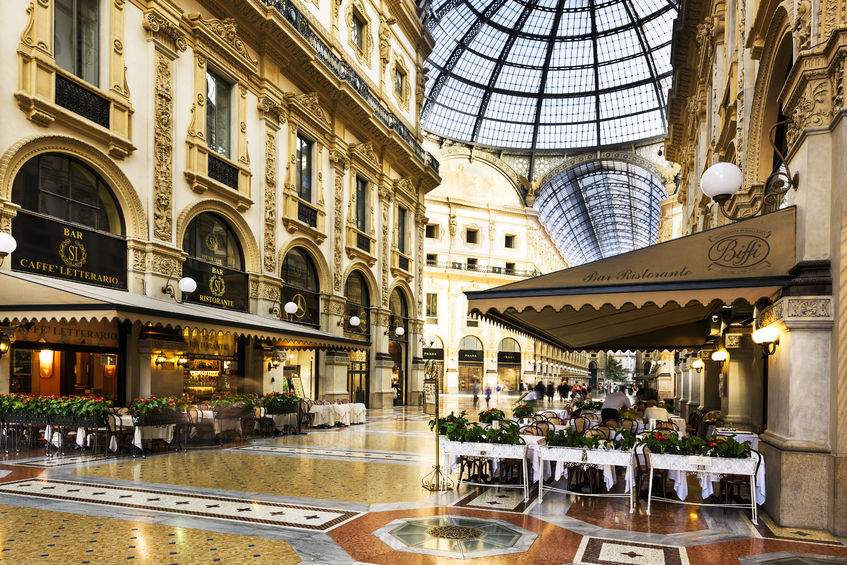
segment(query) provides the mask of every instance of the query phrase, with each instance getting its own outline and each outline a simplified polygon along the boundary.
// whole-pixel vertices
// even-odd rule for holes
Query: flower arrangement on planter
[[[550,447],[561,447],[595,449],[615,449],[625,451],[630,451],[636,443],[636,436],[626,429],[621,427],[617,429],[614,437],[608,439],[598,436],[593,436],[586,437],[576,430],[572,428],[566,428],[562,430],[555,431],[551,430],[547,432],[545,440],[546,445]]]
[[[113,402],[102,397],[88,396],[75,396],[61,397],[14,393],[0,396],[0,413],[6,421],[18,421],[22,422],[64,425],[95,426],[102,422]]]
[[[575,401],[573,404],[573,408],[576,410],[602,410],[603,401]]]
[[[237,394],[226,392],[222,392],[218,393],[214,393],[209,400],[209,404],[217,411],[234,406],[245,407],[251,407],[255,405],[258,399],[254,396],[243,394]]]
[[[535,413],[535,406],[530,402],[522,403],[514,407],[512,412],[514,418],[521,419],[531,418]]]
[[[181,397],[168,396],[159,398],[152,394],[150,397],[138,398],[132,401],[128,408],[128,413],[134,417],[138,425],[156,425],[171,423],[176,423],[181,420],[181,414],[189,404],[187,400]],[[155,424],[150,422],[158,422]]]
[[[452,413],[439,421],[439,432],[452,442],[471,443],[503,444],[510,445],[522,445],[526,442],[520,437],[520,427],[515,423],[504,420],[499,428],[486,429],[479,425],[468,421],[464,411],[457,416]],[[435,428],[435,419],[429,421],[430,429]]]
[[[685,436],[681,437],[674,431],[661,430],[661,431],[649,433],[644,436],[640,443],[646,446],[652,454],[660,454],[730,458],[749,458],[751,453],[751,447],[749,442],[740,443],[732,437],[709,436],[705,439],[695,436]]]
[[[271,414],[290,413],[297,412],[301,399],[293,392],[273,392],[263,396],[260,404],[266,408],[267,413]]]
[[[505,414],[502,410],[494,408],[483,411],[479,413],[479,422],[487,424],[491,423],[496,420],[505,420]]]

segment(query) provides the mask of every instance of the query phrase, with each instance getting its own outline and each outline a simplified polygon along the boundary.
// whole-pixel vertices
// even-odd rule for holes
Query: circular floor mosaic
[[[505,521],[499,520],[444,515],[424,518],[396,520],[374,532],[376,536],[395,550],[449,557],[482,557],[527,551],[536,538],[536,534]]]

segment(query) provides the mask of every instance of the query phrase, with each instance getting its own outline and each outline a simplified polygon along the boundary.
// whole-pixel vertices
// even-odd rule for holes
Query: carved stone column
[[[389,298],[389,279],[391,240],[390,234],[393,232],[389,218],[389,213],[393,196],[393,186],[389,179],[383,179],[379,191],[380,206],[382,211],[381,218],[381,249],[380,266],[381,276],[380,305],[385,308],[388,308]]]
[[[329,152],[329,158],[333,173],[334,198],[333,215],[333,235],[331,239],[332,251],[332,291],[339,294],[343,292],[343,260],[346,237],[344,215],[344,184],[345,172],[350,164],[345,150],[335,147]]]
[[[762,383],[761,364],[757,355],[762,350],[752,342],[749,330],[743,333],[733,329],[725,337],[725,344],[729,353],[728,368],[723,390],[727,400],[724,419],[729,423],[750,426],[761,422]]]
[[[768,430],[761,436],[760,449],[767,461],[767,496],[765,507],[769,515],[781,525],[826,529],[833,503],[830,410],[831,404],[831,332],[833,324],[833,304],[831,296],[785,296],[763,311],[760,317],[760,327],[771,325],[780,329],[780,341],[774,355],[768,359]],[[813,483],[808,482],[808,477],[814,477]],[[803,497],[796,495],[801,489]]]
[[[680,378],[680,388],[676,405],[682,416],[687,420],[689,412],[688,407],[688,403],[690,392],[690,385],[691,373],[695,371],[690,366],[693,361],[696,357],[687,357],[681,361],[679,368]]]
[[[389,408],[393,406],[393,390],[391,386],[391,377],[394,362],[388,353],[388,338],[386,331],[389,325],[390,310],[383,308],[374,307],[371,311],[372,330],[371,361],[372,369],[370,377],[370,408]]]
[[[282,315],[280,301],[282,281],[279,277],[267,275],[259,275],[250,273],[249,278],[249,289],[250,311],[262,316],[278,318]]]
[[[350,393],[348,390],[348,375],[349,357],[348,353],[339,351],[327,351],[322,356],[324,362],[319,387],[319,394],[322,399],[333,401],[346,399],[350,399]]]

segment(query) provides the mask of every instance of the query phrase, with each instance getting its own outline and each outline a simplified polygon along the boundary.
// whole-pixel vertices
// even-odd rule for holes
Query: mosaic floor
[[[537,488],[526,503],[517,490],[463,486],[458,490],[434,494],[421,488],[421,479],[434,465],[434,442],[427,425],[428,417],[418,409],[369,410],[367,424],[328,430],[308,430],[308,434],[254,439],[245,444],[185,452],[152,454],[145,458],[88,456],[75,453],[47,460],[38,449],[0,460],[0,563],[88,563],[332,563],[437,564],[458,561],[485,564],[605,564],[657,565],[744,564],[817,565],[847,562],[847,541],[819,531],[780,527],[762,512],[756,527],[740,512],[658,503],[648,517],[640,507],[630,514],[625,500],[570,497],[545,492],[544,504],[537,504]],[[470,398],[446,397],[447,409],[470,408]]]

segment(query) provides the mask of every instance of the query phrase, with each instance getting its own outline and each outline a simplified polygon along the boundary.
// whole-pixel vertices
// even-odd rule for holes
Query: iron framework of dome
[[[551,234],[572,266],[594,261],[656,243],[661,200],[667,195],[657,178],[644,169],[634,164],[617,161],[592,161],[572,168],[556,178],[540,192],[535,203],[546,220]]]
[[[434,134],[463,142],[518,150],[589,149],[653,138],[666,133],[665,102],[672,81],[670,58],[672,23],[678,12],[678,0],[432,0],[427,24],[437,44],[428,61],[429,72],[421,118],[424,128]]]

